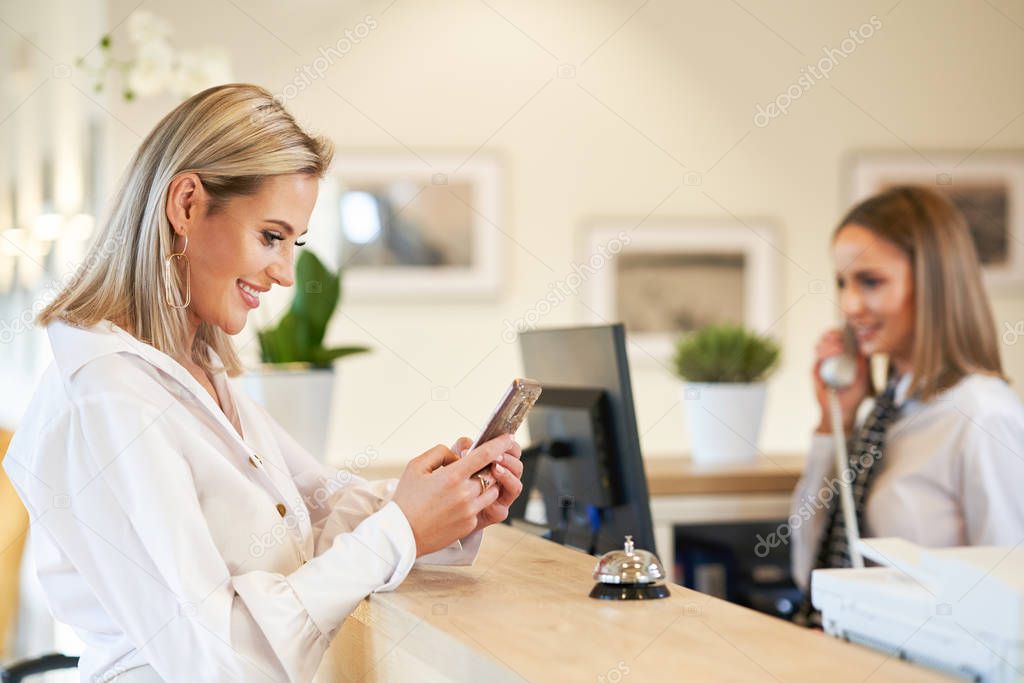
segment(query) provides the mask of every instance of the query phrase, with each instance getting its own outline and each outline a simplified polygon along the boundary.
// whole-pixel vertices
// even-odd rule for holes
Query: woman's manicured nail
[[[495,470],[497,474],[503,475],[507,472],[506,468],[500,465],[495,465]]]
[[[504,456],[503,454],[500,454],[496,457],[495,462],[498,463],[503,462]]]

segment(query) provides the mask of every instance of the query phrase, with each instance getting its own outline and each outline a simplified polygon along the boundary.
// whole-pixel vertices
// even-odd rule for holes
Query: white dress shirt
[[[974,373],[927,402],[905,397],[912,377],[906,375],[898,382],[895,399],[902,408],[899,418],[887,430],[883,457],[877,464],[866,502],[862,537],[900,537],[928,547],[979,545],[1015,545],[1024,540],[1024,425],[1024,407],[1014,391],[1001,379]],[[835,476],[832,435],[815,434],[802,478],[793,495],[788,525],[792,536],[792,565],[795,582],[806,590],[827,520],[820,492]],[[865,416],[871,410],[861,410],[858,415]]]
[[[403,512],[391,499],[397,480],[373,482],[322,465],[290,437],[272,417],[219,374],[212,377],[223,411],[195,378],[174,359],[107,321],[87,330],[55,322],[47,328],[54,356],[11,443],[4,466],[30,513],[33,551],[39,577],[55,618],[72,626],[87,646],[78,666],[83,680],[107,681],[128,670],[147,665],[164,681],[311,681],[338,626],[366,595],[397,588],[416,560],[414,536]],[[480,531],[420,560],[428,563],[471,564],[479,547]]]

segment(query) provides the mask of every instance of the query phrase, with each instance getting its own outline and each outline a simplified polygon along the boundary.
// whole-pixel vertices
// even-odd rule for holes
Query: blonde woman
[[[265,89],[236,83],[201,91],[168,114],[143,141],[125,176],[109,218],[77,277],[37,318],[47,329],[54,355],[3,463],[31,515],[35,564],[55,618],[72,625],[87,645],[79,665],[83,681],[310,681],[339,625],[365,595],[396,588],[416,561],[466,564],[474,558],[483,527],[502,520],[521,489],[520,448],[511,437],[499,437],[465,454],[470,439],[458,439],[453,450],[438,444],[412,460],[399,480],[369,482],[320,465],[266,413],[226,381],[241,370],[231,342],[270,287],[293,285],[293,261],[316,200],[318,180],[330,165],[333,149],[327,140],[306,134]]]
[[[840,392],[844,430],[850,438],[850,466],[856,477],[852,483],[862,537],[899,536],[925,546],[1015,545],[1024,540],[1024,496],[1019,495],[1024,476],[1024,406],[1003,378],[996,327],[981,282],[979,263],[963,216],[945,197],[923,188],[895,187],[852,208],[834,233],[832,247],[842,314],[854,342],[859,371],[854,385]],[[844,352],[843,331],[831,330],[818,341],[812,376],[821,414],[804,475],[795,491],[791,513],[793,574],[798,584],[806,590],[812,568],[850,565],[834,482],[834,459],[826,391],[818,372],[824,359]],[[888,357],[888,381],[882,392],[872,395],[868,358],[877,354]]]

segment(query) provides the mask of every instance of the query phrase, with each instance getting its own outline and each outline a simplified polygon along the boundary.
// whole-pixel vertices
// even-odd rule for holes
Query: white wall
[[[561,2],[478,0],[345,2],[273,3],[182,2],[153,7],[173,21],[183,45],[225,44],[233,53],[237,78],[280,92],[301,67],[371,14],[378,27],[288,105],[305,124],[334,138],[342,155],[346,148],[416,149],[470,152],[480,145],[503,161],[506,180],[505,240],[507,285],[498,301],[483,303],[346,304],[330,330],[331,341],[369,343],[376,352],[342,363],[343,393],[336,407],[335,453],[349,456],[371,446],[386,460],[402,461],[435,444],[475,432],[506,382],[520,371],[517,346],[502,342],[503,319],[517,319],[569,272],[585,221],[605,217],[708,217],[767,217],[781,230],[779,321],[772,330],[784,344],[783,363],[771,382],[763,445],[766,451],[801,451],[816,417],[807,376],[815,336],[835,318],[831,284],[824,295],[810,292],[811,280],[831,281],[827,236],[846,207],[840,172],[844,154],[863,149],[1024,148],[1024,1],[922,0],[847,2]],[[632,367],[642,445],[650,457],[686,450],[677,381],[658,365],[637,362]],[[874,15],[882,27],[793,105],[788,114],[761,128],[753,124],[754,109],[781,94],[810,65]],[[163,99],[113,107],[111,169],[116,175],[144,134],[175,102]],[[1024,291],[994,296],[997,324],[1024,319]],[[561,305],[541,322],[554,325],[593,321],[584,301]],[[1024,353],[1004,346],[1004,362],[1018,386],[1024,377]],[[119,22],[136,3],[112,1],[109,24]],[[450,401],[430,400],[433,386],[450,387]],[[687,169],[704,173],[699,187],[682,183]],[[559,64],[573,64],[576,78],[556,78]]]
[[[0,1],[0,189],[0,386],[5,390],[0,406],[0,426],[15,427],[26,406],[33,386],[50,355],[46,333],[30,324],[44,299],[39,290],[52,288],[53,279],[42,274],[47,259],[8,230],[18,227],[29,233],[38,215],[58,210],[67,215],[90,211],[91,195],[86,156],[88,141],[86,113],[94,106],[73,87],[73,61],[98,42],[107,9],[102,0],[85,0],[69,6],[58,0],[42,0],[27,5]],[[50,256],[50,265],[58,267],[57,278],[67,278],[81,257],[77,250],[85,243],[67,239]],[[51,162],[54,193],[44,191],[44,158]]]

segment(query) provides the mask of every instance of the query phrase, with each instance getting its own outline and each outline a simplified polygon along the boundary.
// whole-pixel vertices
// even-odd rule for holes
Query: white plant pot
[[[691,440],[692,457],[694,462],[704,464],[713,463],[746,462],[756,459],[764,409],[766,386],[764,382],[754,383],[686,383],[682,390],[682,402]]]
[[[323,461],[325,457],[335,385],[336,373],[333,368],[314,368],[304,363],[287,363],[283,364],[265,364],[244,374],[240,379],[244,391],[267,410],[298,443],[317,459]]]

